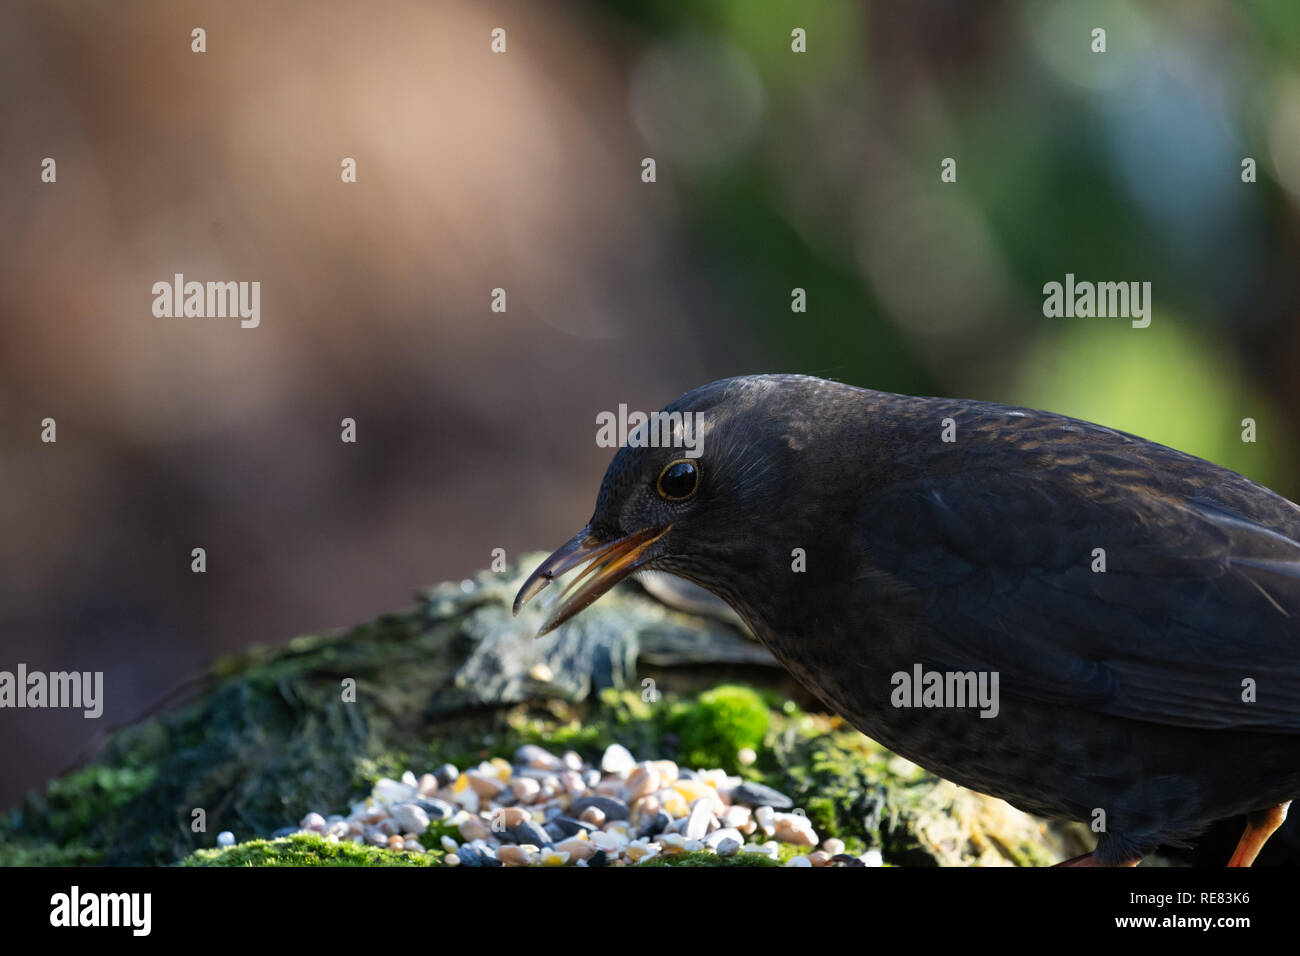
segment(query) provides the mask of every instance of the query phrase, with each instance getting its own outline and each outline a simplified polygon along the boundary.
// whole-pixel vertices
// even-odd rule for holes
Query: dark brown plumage
[[[1256,812],[1234,863],[1247,863],[1280,820],[1271,812],[1300,792],[1300,507],[1233,472],[1137,437],[1055,414],[980,402],[892,395],[801,376],[752,376],[715,382],[685,395],[666,410],[704,413],[703,455],[674,475],[674,495],[694,473],[694,490],[684,501],[666,501],[658,486],[666,465],[684,456],[670,448],[621,448],[608,468],[590,525],[545,563],[521,590],[517,606],[569,568],[589,561],[585,580],[547,626],[556,626],[636,568],[653,568],[685,576],[727,600],[793,675],[864,733],[941,776],[1039,814],[1104,823],[1092,863],[1129,864],[1161,844],[1183,844],[1216,819]],[[998,674],[998,716],[983,718],[975,707],[895,707],[896,674],[913,672]],[[956,441],[942,441],[946,419]]]

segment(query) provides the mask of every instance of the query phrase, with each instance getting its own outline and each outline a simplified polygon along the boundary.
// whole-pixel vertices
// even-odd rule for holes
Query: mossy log
[[[1002,803],[940,781],[824,714],[753,639],[723,620],[674,610],[628,582],[550,636],[534,638],[543,611],[530,607],[514,619],[509,605],[520,580],[518,568],[424,591],[414,607],[333,635],[300,637],[279,648],[257,648],[220,660],[167,709],[111,735],[94,762],[51,782],[0,821],[0,865],[79,863],[126,865],[197,863],[364,865],[412,865],[411,854],[328,852],[300,838],[196,854],[229,829],[243,842],[263,838],[313,812],[344,812],[381,776],[424,771],[448,761],[463,767],[530,742],[596,759],[611,741],[621,742],[640,758],[670,758],[689,766],[721,766],[786,792],[805,810],[822,836],[840,836],[854,853],[877,847],[888,865],[1040,864],[1086,848],[1080,834],[1027,816]],[[747,745],[758,751],[755,763],[740,765],[736,751]],[[532,568],[541,555],[524,557],[520,567]],[[423,861],[441,862],[435,844]]]

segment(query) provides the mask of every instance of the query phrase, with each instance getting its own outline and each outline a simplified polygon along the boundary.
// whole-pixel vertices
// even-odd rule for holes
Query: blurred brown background
[[[105,671],[106,713],[98,723],[62,711],[0,711],[0,807],[94,748],[96,735],[130,720],[220,652],[356,622],[407,603],[418,587],[486,567],[491,552],[553,547],[587,518],[609,452],[594,445],[596,412],[620,405],[650,411],[711,378],[761,371],[802,371],[889,390],[1022,402],[1105,422],[1222,462],[1295,497],[1299,412],[1300,5],[1292,3],[752,3],[234,2],[15,2],[0,6],[0,669]],[[1090,281],[1152,281],[1156,308],[1149,330],[1111,319],[1044,319],[1041,286],[1070,272]],[[151,285],[179,272],[194,280],[261,281],[261,322],[153,317]],[[1108,28],[1108,52],[1088,51],[1092,27]],[[957,158],[958,183],[940,183],[940,159]],[[1241,418],[1259,421],[1259,443],[1240,442]],[[339,442],[342,418],[357,419],[359,443]],[[791,288],[807,289],[809,312],[790,313]],[[190,573],[191,548],[207,549],[208,573]],[[57,419],[58,444],[40,443],[42,418]],[[1240,182],[1243,156],[1258,160],[1259,182]],[[357,159],[358,183],[339,182],[342,158]],[[507,289],[507,313],[488,310],[493,287]],[[808,53],[790,52],[792,28],[808,31]],[[58,183],[40,182],[42,158],[56,158]],[[640,182],[644,156],[657,159],[658,183]],[[507,53],[490,52],[492,28],[507,29]],[[190,52],[193,27],[206,29],[207,53]]]

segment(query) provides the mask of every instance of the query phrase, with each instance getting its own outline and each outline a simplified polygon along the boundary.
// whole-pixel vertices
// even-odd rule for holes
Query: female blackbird
[[[1246,813],[1249,824],[1229,865],[1249,866],[1300,790],[1300,507],[1227,469],[1125,433],[1048,412],[970,401],[900,396],[802,376],[769,375],[724,379],[686,394],[664,412],[704,413],[693,456],[634,432],[606,472],[590,523],[531,574],[516,599],[515,612],[556,577],[586,563],[542,628],[543,633],[566,621],[637,569],[657,569],[690,579],[726,600],[797,679],[865,734],[932,772],[1036,814],[1085,821],[1099,834],[1096,849],[1074,865],[1133,865],[1159,845],[1181,846],[1215,820]]]

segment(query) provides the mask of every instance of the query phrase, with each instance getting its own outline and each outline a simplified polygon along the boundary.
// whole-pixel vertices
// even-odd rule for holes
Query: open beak
[[[553,579],[582,564],[587,565],[567,587],[539,631],[538,636],[544,635],[579,613],[648,560],[647,552],[651,545],[665,534],[670,528],[646,528],[610,542],[597,541],[585,528],[548,557],[528,578],[514,600],[513,611],[516,615],[525,604],[550,584]]]

